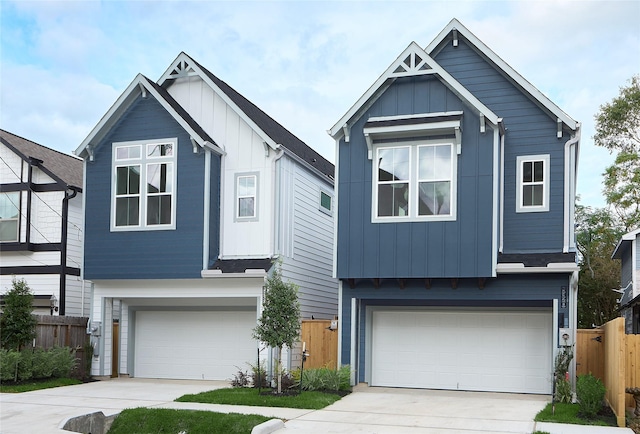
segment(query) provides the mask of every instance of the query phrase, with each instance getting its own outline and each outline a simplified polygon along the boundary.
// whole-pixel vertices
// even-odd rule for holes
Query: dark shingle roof
[[[247,116],[275,142],[283,146],[312,166],[324,174],[333,179],[334,175],[334,165],[327,160],[263,111],[209,71],[193,59],[192,60]]]
[[[21,137],[0,129],[0,141],[26,160],[32,157],[42,161],[41,167],[51,175],[57,178],[68,185],[81,189],[83,186],[83,161],[73,156],[59,152]]]
[[[145,76],[143,76],[147,81],[160,95],[176,112],[199,136],[210,143],[215,144],[214,140],[209,136],[206,132],[189,114],[166,90]]]

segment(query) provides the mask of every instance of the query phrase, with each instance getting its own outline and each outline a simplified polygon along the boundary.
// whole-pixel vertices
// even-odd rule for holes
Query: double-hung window
[[[392,221],[425,220],[455,220],[457,159],[456,146],[452,143],[432,141],[404,142],[376,145],[373,166],[374,199],[373,221],[380,222]]]
[[[525,212],[542,212],[549,211],[549,155],[535,155],[533,156],[521,156],[517,157],[517,178],[516,201],[516,212],[520,213]]]
[[[255,221],[258,217],[257,199],[258,191],[258,173],[249,173],[245,174],[236,174],[236,210],[235,217],[236,221]]]
[[[0,193],[0,242],[17,242],[18,238],[20,209],[20,192],[8,192],[6,193]]]
[[[138,230],[175,229],[175,197],[176,175],[175,171],[177,154],[176,139],[164,139],[157,141],[146,141],[114,143],[113,148],[113,157],[114,173],[112,207],[112,230]]]

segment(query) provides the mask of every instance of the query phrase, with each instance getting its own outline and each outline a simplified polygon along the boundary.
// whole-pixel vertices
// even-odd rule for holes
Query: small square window
[[[327,193],[321,190],[320,195],[320,209],[325,212],[330,213],[332,212],[332,196]]]

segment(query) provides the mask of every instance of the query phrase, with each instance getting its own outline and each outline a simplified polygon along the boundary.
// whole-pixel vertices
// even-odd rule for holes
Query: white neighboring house
[[[89,316],[90,297],[81,278],[83,239],[82,185],[83,175],[82,160],[56,151],[0,129],[0,292],[4,293],[11,288],[13,279],[24,279],[35,295],[34,304],[34,313],[46,315]]]
[[[283,278],[298,284],[302,316],[330,319],[337,315],[337,280],[332,277],[333,230],[333,165],[268,115],[183,52],[179,54],[157,83],[140,74],[136,77],[74,153],[85,160],[85,235],[84,278],[92,282],[91,328],[94,351],[93,376],[125,375],[144,378],[202,379],[226,380],[249,362],[255,364],[260,347],[251,334],[261,314],[264,282],[273,269],[272,260],[281,259]],[[268,359],[266,350],[260,358]]]

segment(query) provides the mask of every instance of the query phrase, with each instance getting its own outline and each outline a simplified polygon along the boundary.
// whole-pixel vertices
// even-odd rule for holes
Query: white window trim
[[[457,169],[458,147],[454,140],[432,139],[434,140],[427,140],[407,141],[375,144],[372,150],[375,157],[372,161],[372,202],[371,219],[372,223],[387,223],[410,222],[453,221],[457,221]],[[433,146],[437,145],[451,145],[451,159],[452,163],[451,180],[450,215],[432,215],[418,216],[419,195],[418,187],[418,173],[417,169],[418,159],[418,148],[422,146]],[[405,216],[378,217],[377,213],[378,207],[377,154],[379,149],[384,148],[399,148],[402,147],[410,147],[409,204],[409,214]]]
[[[243,173],[236,173],[234,183],[234,222],[254,222],[259,221],[259,172],[247,172]],[[239,179],[244,177],[255,177],[255,185],[254,208],[254,215],[246,217],[240,217],[239,214],[240,210],[239,205],[238,185]],[[242,196],[245,197],[251,197],[249,196]]]
[[[175,230],[176,226],[177,179],[177,138],[168,138],[164,139],[145,140],[125,142],[113,142],[112,147],[111,176],[111,210],[110,229],[112,232],[133,231]],[[171,208],[171,224],[146,225],[147,213],[146,173],[148,164],[157,164],[165,162],[173,165],[172,175]],[[140,179],[139,225],[127,226],[116,226],[116,215],[117,167],[122,166],[130,166],[133,165],[139,165],[141,170]],[[154,157],[146,155],[147,145],[156,145],[159,144],[173,144],[173,156],[169,157]],[[134,159],[126,159],[116,160],[117,149],[126,146],[141,146],[141,157]]]
[[[542,155],[534,155],[518,156],[516,164],[516,213],[543,212],[549,212],[550,176],[550,158],[549,154],[544,154]],[[537,161],[543,161],[543,202],[541,206],[523,206],[522,204],[524,183],[523,182],[523,164],[526,162],[534,162]]]
[[[328,192],[328,191],[320,189],[319,196],[318,195],[319,201],[318,205],[320,211],[325,213],[329,215],[333,215],[333,199],[334,201],[333,195]],[[329,197],[330,201],[330,207],[329,209],[325,208],[322,204],[322,198],[323,194]]]

